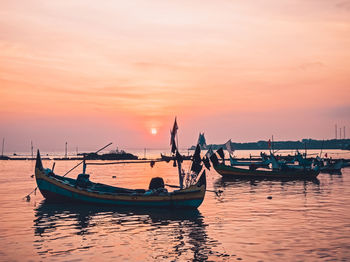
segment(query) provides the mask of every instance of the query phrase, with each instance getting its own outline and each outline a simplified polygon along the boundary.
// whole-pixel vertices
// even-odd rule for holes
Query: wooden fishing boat
[[[38,188],[43,196],[48,200],[76,202],[82,202],[100,205],[125,206],[150,207],[183,208],[196,208],[200,206],[204,198],[206,190],[206,175],[204,171],[196,183],[186,188],[183,188],[169,192],[164,188],[164,184],[161,186],[147,190],[143,189],[131,189],[116,187],[104,184],[91,182],[88,175],[83,170],[83,174],[78,175],[78,179],[74,179],[54,174],[53,170],[43,167],[39,151],[38,149],[35,168],[35,176]],[[151,185],[153,180],[152,178]]]
[[[236,177],[243,178],[249,178],[272,179],[294,179],[311,180],[316,178],[320,172],[319,168],[311,169],[297,169],[289,168],[277,170],[250,169],[239,168],[234,166],[229,166],[221,163],[214,166],[215,170],[222,176],[226,178],[232,178]]]

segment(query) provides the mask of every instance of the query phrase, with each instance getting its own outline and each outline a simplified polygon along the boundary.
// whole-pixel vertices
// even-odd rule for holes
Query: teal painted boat
[[[132,189],[116,187],[99,183],[95,183],[89,180],[89,175],[83,173],[79,175],[77,179],[74,179],[54,174],[52,170],[43,167],[39,151],[38,149],[35,168],[35,176],[38,187],[41,193],[47,200],[75,202],[83,202],[98,205],[127,206],[144,207],[184,208],[198,208],[204,200],[206,189],[206,175],[204,170],[197,182],[189,187],[169,192],[164,188],[164,184],[158,183],[159,187],[153,187],[147,190],[143,189]]]

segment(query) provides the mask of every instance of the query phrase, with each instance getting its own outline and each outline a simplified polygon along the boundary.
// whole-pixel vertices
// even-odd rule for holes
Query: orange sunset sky
[[[205,132],[208,143],[223,143],[230,139],[237,142],[266,140],[273,134],[276,140],[309,138],[328,139],[335,137],[334,125],[345,126],[350,135],[350,1],[334,0],[208,1],[167,1],[161,0],[109,1],[70,0],[54,1],[34,1],[0,0],[0,138],[5,138],[6,144],[5,152],[30,150],[30,141],[44,150],[64,150],[64,141],[73,147],[94,149],[111,141],[122,148],[169,147],[169,132],[175,116],[178,116],[180,146],[186,147],[195,143],[199,132]],[[151,134],[151,128],[157,129],[157,134]]]

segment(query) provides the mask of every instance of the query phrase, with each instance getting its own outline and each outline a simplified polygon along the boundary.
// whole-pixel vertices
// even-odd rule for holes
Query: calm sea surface
[[[0,261],[165,261],[346,261],[350,261],[350,168],[343,169],[342,175],[319,174],[318,181],[259,181],[225,180],[213,170],[208,173],[208,189],[223,190],[223,194],[219,197],[213,193],[207,192],[203,203],[198,210],[185,211],[154,209],[111,208],[71,204],[56,204],[46,203],[39,191],[27,202],[22,198],[36,187],[35,179],[31,178],[34,168],[34,161],[0,161]],[[151,177],[160,176],[169,184],[178,184],[177,169],[170,163],[156,163],[152,169],[149,164],[127,164],[107,166],[88,166],[87,170],[91,175],[91,180],[114,185],[136,188],[147,188]],[[55,172],[62,175],[79,161],[56,161]],[[146,157],[158,157],[160,151],[148,151]],[[235,154],[241,156],[249,156],[249,151],[240,151]],[[53,161],[43,161],[44,166],[52,168]],[[82,170],[79,168],[69,176],[74,178]],[[142,149],[137,155],[144,157]],[[328,151],[335,153],[344,153],[344,151]],[[338,156],[350,158],[350,154]]]

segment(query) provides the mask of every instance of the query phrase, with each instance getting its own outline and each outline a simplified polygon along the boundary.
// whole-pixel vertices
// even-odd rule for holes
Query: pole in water
[[[2,155],[3,157],[4,147],[4,143],[5,139],[3,137],[2,146]]]
[[[33,147],[33,143],[31,140],[31,148],[32,160],[34,160]]]
[[[337,124],[335,124],[335,139],[337,139]]]
[[[146,148],[144,148],[144,158],[146,158]]]
[[[65,142],[65,158],[67,158],[67,142]]]
[[[324,140],[323,139],[322,144],[320,153],[320,157],[322,157],[322,153],[324,144]]]
[[[271,145],[273,155],[274,153],[274,137],[272,134],[272,140]]]
[[[84,158],[83,163],[83,174],[86,174],[86,163]]]
[[[343,134],[345,140],[346,138],[346,136],[345,133],[346,135],[345,130],[346,129],[344,125],[343,130]]]

